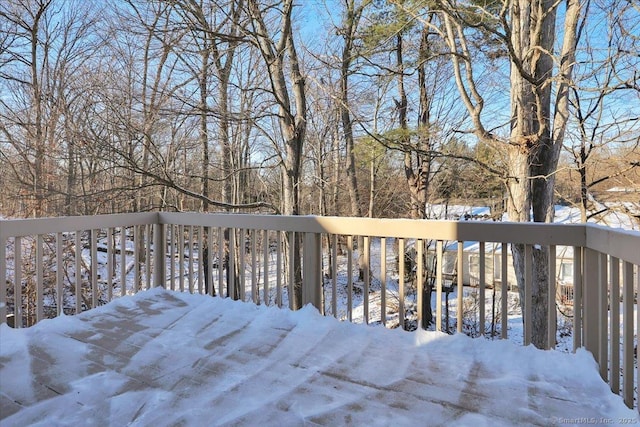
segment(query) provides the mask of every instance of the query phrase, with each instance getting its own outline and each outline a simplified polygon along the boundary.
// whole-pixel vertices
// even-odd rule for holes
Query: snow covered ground
[[[452,426],[631,424],[640,422],[637,412],[627,408],[600,378],[592,355],[582,350],[573,354],[522,347],[508,341],[496,342],[424,331],[414,333],[351,324],[320,315],[311,307],[295,312],[205,296],[154,289],[115,300],[109,304],[77,316],[64,316],[41,322],[29,329],[13,329],[0,324],[0,398],[3,426],[136,425],[367,425],[371,426],[434,425]]]
[[[587,212],[589,218],[588,222],[614,228],[620,228],[628,230],[640,230],[640,223],[635,216],[639,207],[639,203],[609,203],[605,204],[592,200],[595,210]],[[482,206],[428,204],[427,209],[428,219],[467,220],[491,220],[508,221],[507,214],[494,218],[489,207]],[[576,207],[560,205],[555,205],[554,223],[571,224],[577,224],[582,222],[580,209]]]

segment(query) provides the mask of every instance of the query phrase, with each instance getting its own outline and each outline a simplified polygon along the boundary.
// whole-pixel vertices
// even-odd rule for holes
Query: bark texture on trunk
[[[282,7],[279,38],[276,42],[270,37],[264,20],[263,13],[257,0],[250,0],[248,4],[255,31],[254,35],[267,65],[273,94],[278,108],[279,123],[284,143],[284,150],[282,164],[283,196],[283,214],[288,215],[300,215],[300,188],[301,166],[306,127],[306,116],[307,112],[305,86],[305,81],[300,70],[291,27],[292,0],[285,0]],[[301,239],[298,233],[289,249],[293,254],[293,265],[288,266],[293,269],[293,295],[288,296],[293,299],[292,308],[297,309],[302,307]],[[285,56],[288,60],[291,83],[290,90],[285,75]]]
[[[511,79],[512,123],[509,150],[507,213],[511,221],[553,222],[555,174],[566,127],[568,112],[568,90],[575,54],[577,24],[581,6],[578,0],[568,1],[565,16],[564,38],[562,47],[559,74],[559,84],[555,100],[552,106],[552,94],[554,74],[554,49],[557,13],[557,5],[553,0],[513,1],[510,8],[511,26]],[[547,348],[547,317],[549,309],[555,309],[553,299],[549,300],[548,247],[533,247],[532,252],[532,343],[539,348]],[[524,312],[524,245],[512,245],[514,267],[518,281],[521,303]]]
[[[577,26],[583,7],[581,0],[567,0],[562,18],[564,23],[562,47],[559,55],[554,54],[558,2],[553,0],[514,0],[505,4],[496,17],[492,15],[488,18],[500,24],[510,62],[511,133],[506,145],[508,152],[508,164],[505,176],[507,213],[509,220],[519,222],[533,221],[548,222],[553,221],[555,174],[568,118],[568,93],[571,83],[577,40]],[[454,53],[451,57],[455,79],[462,100],[470,116],[475,135],[484,142],[495,145],[504,143],[484,127],[482,113],[485,101],[477,88],[466,32],[468,24],[453,4],[443,8],[444,37],[449,48]],[[532,343],[538,347],[546,348],[548,300],[548,249],[534,247],[532,251],[533,272]],[[524,245],[512,245],[513,260],[523,305],[524,301]]]

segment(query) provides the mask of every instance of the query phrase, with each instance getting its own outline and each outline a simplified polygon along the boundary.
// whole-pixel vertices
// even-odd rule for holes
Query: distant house
[[[457,258],[458,242],[445,242],[444,248],[443,271],[446,277],[455,277],[459,271],[463,272],[463,285],[468,286],[477,286],[480,282],[480,250],[478,242],[464,242],[463,253],[463,265],[461,270],[457,264]],[[432,219],[460,220],[465,221],[493,221],[506,220],[506,215],[497,217],[491,214],[489,207],[477,207],[458,205],[429,205],[427,209]],[[559,246],[556,249],[556,276],[558,287],[558,299],[566,303],[571,303],[573,298],[572,294],[573,276],[573,247]],[[502,256],[502,245],[498,243],[485,243],[485,283],[487,287],[501,286]],[[591,222],[616,228],[621,228],[629,230],[640,230],[640,223],[634,215],[618,211],[610,210],[594,216]],[[581,218],[580,210],[576,208],[557,205],[555,217],[557,223],[579,223]],[[507,256],[508,261],[507,270],[507,284],[510,290],[518,289],[510,248]],[[429,265],[434,265],[430,259]]]

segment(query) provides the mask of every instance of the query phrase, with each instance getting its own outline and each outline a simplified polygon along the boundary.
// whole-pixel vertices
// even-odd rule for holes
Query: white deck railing
[[[599,364],[601,375],[631,408],[634,404],[634,388],[640,375],[634,370],[634,341],[640,321],[634,318],[640,254],[640,234],[592,225],[434,221],[301,216],[297,217],[229,214],[167,213],[130,214],[14,220],[0,220],[0,323],[8,322],[19,328],[62,313],[78,313],[110,301],[115,297],[158,286],[174,290],[203,293],[281,306],[288,304],[289,286],[292,282],[289,254],[285,249],[295,234],[302,238],[303,303],[312,303],[325,313],[352,321],[357,310],[363,322],[404,325],[410,303],[416,325],[422,324],[422,281],[411,282],[403,273],[406,252],[411,245],[416,251],[415,275],[419,278],[428,266],[422,263],[424,246],[435,261],[435,328],[442,331],[444,319],[448,319],[448,295],[443,299],[445,281],[453,279],[461,290],[466,264],[464,243],[477,242],[477,257],[480,261],[476,290],[478,334],[488,335],[486,304],[489,299],[487,289],[495,287],[501,301],[506,302],[509,276],[508,244],[525,244],[525,282],[524,345],[531,343],[531,255],[533,246],[548,246],[551,306],[556,306],[556,253],[559,247],[572,247],[574,271],[573,286],[573,348],[586,347]],[[464,292],[456,292],[455,330],[463,332]],[[499,320],[501,338],[508,338],[507,302],[490,317]],[[550,309],[547,346],[553,348],[556,342],[556,311]],[[354,245],[359,239],[363,278],[355,283]],[[500,261],[493,279],[485,277],[486,258],[494,260],[497,246]],[[453,276],[444,269],[451,242],[457,243],[452,257],[458,273]],[[484,257],[490,244],[494,256]],[[338,295],[346,297],[343,305],[338,303]],[[406,298],[413,291],[414,304]],[[342,242],[344,257],[337,251]],[[325,242],[332,242],[330,255]]]

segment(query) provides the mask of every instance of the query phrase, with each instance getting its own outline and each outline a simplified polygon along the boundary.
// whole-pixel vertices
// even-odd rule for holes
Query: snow
[[[13,329],[0,324],[0,400],[3,426],[96,425],[394,425],[548,425],[566,420],[605,420],[612,424],[640,422],[637,412],[627,408],[601,379],[591,354],[583,350],[570,354],[519,346],[509,341],[491,341],[427,331],[408,332],[342,322],[321,315],[310,305],[297,312],[199,295],[154,289],[125,297],[76,316],[63,316],[43,321],[28,329]]]
[[[587,212],[587,215],[592,215],[587,222],[615,228],[620,228],[628,230],[640,230],[640,224],[634,215],[637,215],[639,208],[637,203],[628,202],[616,203],[602,203],[592,200],[595,210],[601,213],[596,213],[592,211]],[[429,219],[464,220],[488,220],[492,219],[490,207],[483,206],[451,205],[433,204],[429,204],[427,208]],[[580,208],[560,205],[555,205],[554,223],[571,224],[578,224],[582,222]],[[507,213],[504,213],[501,218],[496,218],[501,221],[508,221]]]

